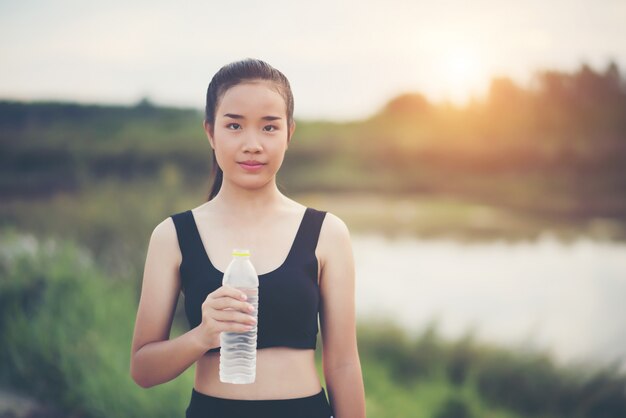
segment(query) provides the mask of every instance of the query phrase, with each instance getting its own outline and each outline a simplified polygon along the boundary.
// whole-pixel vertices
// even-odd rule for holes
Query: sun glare
[[[445,85],[444,90],[447,97],[453,101],[458,102],[465,102],[474,94],[478,92],[480,85],[483,81],[483,72],[480,57],[476,52],[468,48],[457,47],[443,52],[441,66],[443,81]]]

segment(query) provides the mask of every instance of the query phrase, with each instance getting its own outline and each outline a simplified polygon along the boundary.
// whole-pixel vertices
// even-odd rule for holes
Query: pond
[[[509,346],[536,349],[549,353],[561,362],[586,361],[603,363],[626,359],[626,244],[581,238],[571,243],[563,243],[546,233],[537,241],[517,243],[498,241],[477,244],[457,242],[451,239],[423,240],[412,238],[389,239],[376,235],[352,235],[356,267],[356,306],[358,321],[366,321],[370,318],[389,317],[410,331],[418,332],[434,321],[440,334],[449,338],[458,338],[471,331],[480,340]]]

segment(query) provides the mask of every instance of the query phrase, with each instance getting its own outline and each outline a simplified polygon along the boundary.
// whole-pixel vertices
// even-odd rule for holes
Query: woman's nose
[[[257,152],[261,151],[262,147],[261,143],[259,139],[255,133],[250,133],[252,134],[247,135],[244,141],[244,151]]]

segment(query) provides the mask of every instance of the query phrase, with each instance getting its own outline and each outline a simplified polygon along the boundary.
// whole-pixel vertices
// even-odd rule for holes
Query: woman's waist
[[[222,383],[219,378],[219,365],[220,357],[219,353],[208,353],[197,362],[194,388],[199,392],[216,397],[231,399],[281,399],[298,398],[314,395],[320,392],[321,386],[315,363],[315,350],[309,349],[296,349],[285,347],[274,347],[257,350],[256,371],[255,382],[250,384],[234,384]]]

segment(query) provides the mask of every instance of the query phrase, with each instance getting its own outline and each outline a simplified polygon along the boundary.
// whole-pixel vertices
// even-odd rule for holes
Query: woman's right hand
[[[254,306],[246,301],[246,295],[242,291],[230,286],[224,285],[208,295],[202,305],[202,320],[199,326],[204,341],[209,349],[215,348],[220,346],[220,332],[248,332],[256,326],[256,319],[253,315],[254,311]]]

